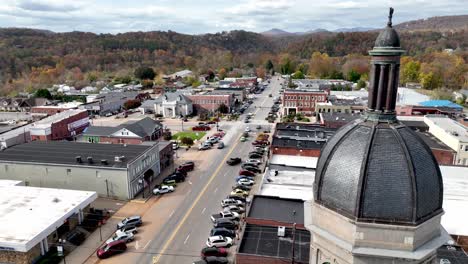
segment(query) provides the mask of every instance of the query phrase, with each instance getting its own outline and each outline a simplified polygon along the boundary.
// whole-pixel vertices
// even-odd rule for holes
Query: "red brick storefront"
[[[190,95],[186,97],[188,97],[192,100],[193,106],[197,111],[204,111],[202,110],[213,112],[217,110],[221,104],[223,104],[227,106],[230,112],[232,106],[234,102],[234,97],[231,93],[231,95],[211,95],[207,94],[203,95],[197,95],[199,94],[195,95]]]
[[[40,140],[44,141],[49,140],[61,140],[65,139],[70,138],[81,133],[89,124],[89,119],[87,111],[83,110],[69,110],[49,117],[40,121],[36,122],[31,128],[31,140]]]
[[[310,115],[314,113],[315,109],[316,103],[321,103],[326,102],[329,94],[324,91],[312,91],[290,90],[285,90],[282,97],[283,107],[283,114],[287,115],[290,113],[302,113],[306,115]]]

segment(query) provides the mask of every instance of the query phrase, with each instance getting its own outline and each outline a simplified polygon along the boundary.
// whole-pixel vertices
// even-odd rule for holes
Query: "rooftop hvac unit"
[[[278,237],[285,237],[285,226],[278,226],[278,234],[277,232]]]
[[[108,164],[108,161],[106,159],[102,159],[101,162],[101,164],[106,165]]]
[[[114,161],[117,162],[122,162],[125,158],[125,156],[115,156],[115,157]]]
[[[81,156],[76,156],[75,158],[77,163],[82,163],[82,159]]]
[[[87,159],[88,163],[91,164],[93,163],[93,158],[90,156],[88,156]]]

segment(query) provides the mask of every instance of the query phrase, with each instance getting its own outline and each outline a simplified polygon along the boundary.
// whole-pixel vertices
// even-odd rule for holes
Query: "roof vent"
[[[123,161],[125,158],[125,156],[115,156],[115,157],[114,161],[117,162],[123,162]]]
[[[106,165],[108,165],[108,161],[106,159],[102,159],[101,162],[101,164]]]
[[[91,164],[93,163],[93,158],[90,156],[88,156],[87,159],[88,163]]]
[[[285,226],[278,226],[278,231],[277,233],[278,237],[285,237]]]
[[[82,163],[82,159],[81,156],[76,156],[75,158],[77,163]]]

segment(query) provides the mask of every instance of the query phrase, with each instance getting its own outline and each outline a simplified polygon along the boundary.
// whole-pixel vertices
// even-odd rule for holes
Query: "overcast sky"
[[[173,0],[0,0],[0,27],[22,27],[46,29],[58,32],[79,31],[88,31],[98,33],[116,33],[134,31],[170,30],[188,34],[211,33],[239,29],[260,32],[273,28],[278,28],[293,32],[305,31],[321,28],[332,30],[345,27],[371,27],[376,28],[385,27],[389,6],[395,7],[394,24],[411,20],[436,16],[467,14],[467,0],[347,0],[343,1],[333,0]]]

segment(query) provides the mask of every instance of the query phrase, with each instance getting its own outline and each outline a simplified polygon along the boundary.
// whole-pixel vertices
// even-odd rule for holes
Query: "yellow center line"
[[[238,144],[239,144],[241,135],[239,135],[239,136],[236,140],[236,142],[232,147],[211,177],[210,178],[208,182],[199,194],[192,205],[184,216],[182,220],[175,229],[168,240],[167,240],[162,249],[157,255],[158,256],[153,257],[153,264],[158,262],[163,254],[164,254],[168,247],[172,242],[182,226],[185,222],[192,211],[206,191],[208,187],[214,179],[219,172],[229,156],[230,156]]]

